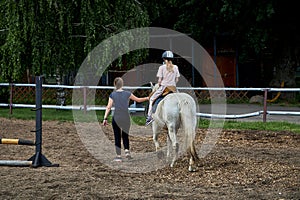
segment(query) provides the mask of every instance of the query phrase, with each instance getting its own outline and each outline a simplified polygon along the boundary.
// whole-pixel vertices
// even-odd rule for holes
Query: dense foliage
[[[105,38],[131,28],[151,26],[170,28],[186,33],[205,46],[212,46],[214,38],[218,38],[218,42],[228,40],[230,46],[239,52],[238,62],[241,64],[250,60],[254,60],[262,66],[258,75],[265,81],[265,76],[270,76],[273,70],[276,70],[275,78],[280,86],[280,81],[285,81],[287,86],[295,86],[295,68],[299,66],[300,32],[298,22],[299,16],[297,7],[288,2],[273,0],[262,1],[254,0],[218,0],[214,1],[202,0],[129,0],[125,1],[119,0],[74,0],[68,1],[46,0],[35,0],[31,1],[19,0],[0,1],[0,63],[1,81],[15,81],[24,78],[24,74],[47,74],[62,73],[70,71],[76,71],[88,53]],[[145,51],[138,51],[122,57],[117,63],[124,63],[124,58],[128,68],[142,61],[147,55]],[[266,70],[264,64],[266,57],[272,66],[272,71]]]
[[[139,3],[133,0],[126,1],[118,0],[113,1],[105,0],[76,0],[68,1],[46,0],[35,0],[31,1],[21,0],[15,1],[11,0],[0,2],[0,45],[1,49],[0,66],[2,81],[7,81],[11,82],[22,79],[27,72],[32,75],[63,73],[77,69],[91,50],[104,39],[116,33],[133,28],[148,26],[148,16],[141,8]],[[141,60],[147,54],[143,51],[133,53],[125,58],[128,66]]]
[[[300,67],[300,28],[298,20],[300,16],[297,6],[290,2],[273,0],[262,1],[256,0],[218,0],[214,1],[204,0],[167,0],[155,1],[140,0],[148,9],[152,26],[159,26],[166,27],[190,34],[192,37],[206,47],[212,47],[216,38],[218,47],[223,42],[227,42],[227,45],[238,52],[238,62],[241,64],[249,62],[247,68],[257,64],[259,69],[256,74],[266,86],[268,85],[280,87],[280,82],[285,81],[287,87],[295,86],[295,75],[296,67]],[[274,78],[270,83],[267,80]],[[266,68],[269,64],[269,69]]]

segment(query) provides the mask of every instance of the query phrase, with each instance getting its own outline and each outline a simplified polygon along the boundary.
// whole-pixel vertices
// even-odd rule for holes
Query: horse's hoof
[[[190,166],[189,165],[189,170],[188,168],[189,172],[194,172],[198,171],[194,168]]]

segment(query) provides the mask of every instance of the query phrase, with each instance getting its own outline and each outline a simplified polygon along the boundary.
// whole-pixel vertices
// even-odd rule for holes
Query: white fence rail
[[[229,114],[223,115],[207,113],[197,113],[197,116],[200,117],[218,119],[234,119],[254,117],[256,116],[263,115],[263,120],[265,123],[267,115],[287,115],[300,116],[300,112],[296,111],[267,111],[267,96],[268,92],[300,92],[300,88],[217,88],[209,87],[211,88],[205,87],[178,87],[178,90],[183,91],[187,90],[194,91],[198,90],[215,91],[244,91],[242,90],[249,91],[259,91],[264,92],[264,101],[263,110],[258,111],[249,113],[239,114]],[[56,109],[69,110],[82,110],[86,111],[95,110],[105,110],[105,106],[98,106],[84,105],[80,106],[68,105],[64,106],[60,105],[42,105],[42,108]],[[78,86],[56,85],[51,85],[43,84],[42,87],[45,88],[57,88],[80,89],[84,88],[89,89],[108,89],[112,90],[115,87],[109,86]],[[0,103],[0,107],[10,107],[10,109],[15,108],[35,108],[35,105],[27,104],[14,104],[13,102],[7,103]],[[35,84],[24,84],[12,83],[14,84],[6,83],[0,83],[0,87],[7,87],[12,86],[16,87],[20,86],[25,87],[35,87]],[[124,89],[136,90],[137,89],[152,89],[149,87],[131,87],[125,86]],[[145,108],[134,108],[130,107],[129,110],[132,111],[145,111]]]

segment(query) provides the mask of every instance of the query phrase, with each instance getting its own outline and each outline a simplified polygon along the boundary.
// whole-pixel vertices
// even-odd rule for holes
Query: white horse
[[[190,157],[189,164],[189,171],[195,171],[195,161],[199,160],[194,144],[194,138],[195,140],[197,122],[196,113],[196,104],[193,98],[189,95],[185,93],[170,93],[160,101],[155,112],[153,115],[154,120],[152,124],[153,135],[153,139],[157,152],[159,153],[160,146],[158,140],[158,136],[160,133],[161,128],[166,126],[168,130],[167,145],[167,160],[170,156],[171,150],[173,154],[173,158],[170,166],[173,167],[175,162],[178,157],[179,146],[177,138],[177,133],[179,128],[182,128],[184,136],[185,146]],[[154,91],[158,88],[157,84],[151,89]]]

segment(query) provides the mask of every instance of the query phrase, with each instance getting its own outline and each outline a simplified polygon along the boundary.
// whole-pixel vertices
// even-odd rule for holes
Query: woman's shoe
[[[113,161],[116,162],[122,162],[122,157],[118,155],[118,156],[115,157]]]
[[[129,150],[125,149],[125,157],[128,159],[132,159],[131,155]]]

